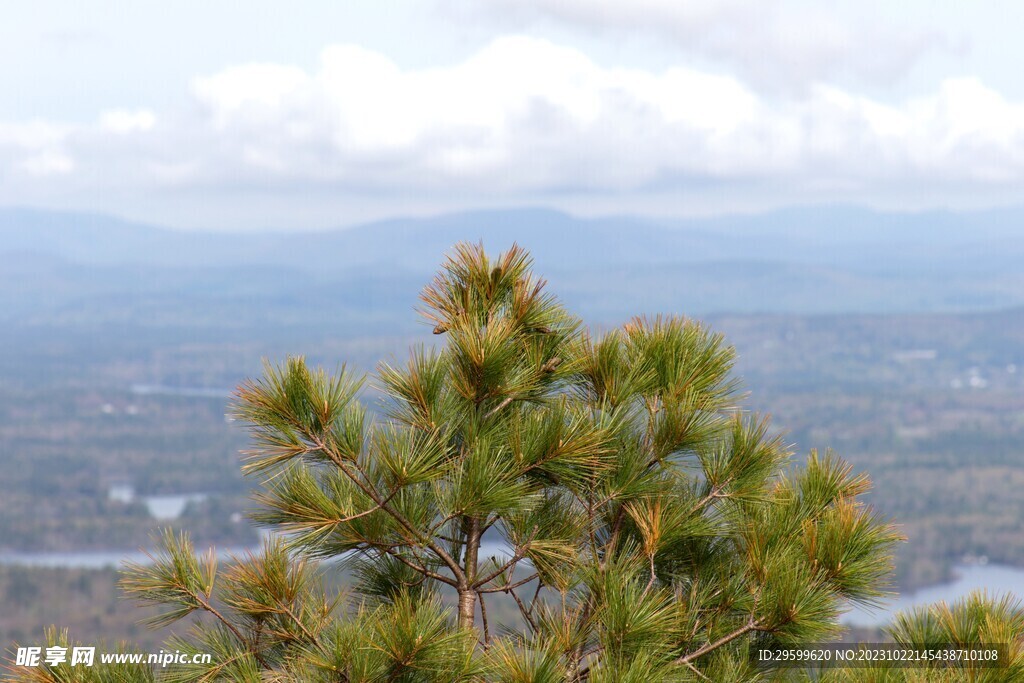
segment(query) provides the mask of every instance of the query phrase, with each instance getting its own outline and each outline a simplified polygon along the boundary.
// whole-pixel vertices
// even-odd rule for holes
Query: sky
[[[1023,3],[1015,1],[936,1],[690,0],[414,0],[179,1],[37,1],[6,6],[0,36],[0,205],[103,212],[175,227],[237,231],[325,229],[376,219],[480,208],[546,206],[584,215],[629,214],[666,217],[761,211],[792,205],[844,203],[889,210],[972,209],[1020,203],[1024,186]]]

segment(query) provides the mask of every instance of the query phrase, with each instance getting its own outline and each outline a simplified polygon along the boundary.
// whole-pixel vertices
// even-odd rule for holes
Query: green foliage
[[[149,555],[152,564],[126,563],[122,588],[130,595],[137,595],[141,603],[164,606],[167,610],[149,619],[150,626],[159,627],[172,623],[208,605],[212,594],[217,568],[217,557],[211,550],[204,559],[197,556],[189,538],[183,534],[177,536],[168,529],[159,540],[161,551],[156,555]]]
[[[674,318],[639,318],[596,339],[532,276],[528,254],[515,247],[492,262],[480,247],[460,245],[423,296],[424,314],[446,344],[437,350],[417,349],[405,366],[381,365],[372,383],[386,395],[385,420],[370,422],[357,396],[364,381],[342,370],[333,375],[293,357],[239,388],[235,413],[251,425],[255,446],[246,455],[245,471],[263,481],[256,521],[283,534],[219,574],[213,557],[197,560],[187,539],[167,534],[153,564],[128,566],[123,584],[130,596],[164,606],[157,623],[173,622],[200,610],[208,615],[178,647],[217,653],[211,666],[177,668],[173,680],[448,681],[620,681],[753,680],[757,675],[745,654],[751,642],[818,640],[837,631],[837,617],[852,603],[870,604],[882,595],[897,532],[858,500],[868,483],[835,457],[812,455],[803,468],[790,468],[790,453],[764,420],[739,408],[731,347],[696,321]],[[330,596],[321,588],[317,558],[340,558],[356,577],[350,596]],[[500,601],[514,605],[515,615],[498,624],[488,612]]]
[[[952,683],[962,681],[977,683],[1011,683],[1024,681],[1024,648],[1021,639],[1024,628],[1024,608],[1019,601],[1008,596],[993,598],[981,591],[977,591],[949,605],[944,602],[900,613],[887,630],[897,644],[907,647],[965,647],[1004,648],[1006,666],[984,667],[969,663],[961,667],[948,667],[938,664],[901,668],[888,664],[882,664],[866,669],[847,669],[829,670],[818,679],[823,683],[844,683],[848,681],[868,681],[880,683]]]

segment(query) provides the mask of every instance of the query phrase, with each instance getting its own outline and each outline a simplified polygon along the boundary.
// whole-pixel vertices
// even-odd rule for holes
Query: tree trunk
[[[459,626],[463,628],[473,628],[475,625],[475,616],[476,596],[475,589],[459,589]]]
[[[463,520],[466,533],[466,540],[464,564],[465,585],[459,585],[459,625],[464,628],[473,628],[475,624],[476,592],[472,585],[476,579],[479,548],[481,532],[479,519],[474,517]]]

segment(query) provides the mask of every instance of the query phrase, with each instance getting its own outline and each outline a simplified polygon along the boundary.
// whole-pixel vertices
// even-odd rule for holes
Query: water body
[[[229,398],[233,395],[235,390],[231,388],[205,387],[184,387],[163,385],[135,384],[130,387],[131,394],[140,395],[163,395],[202,398]]]
[[[843,616],[840,622],[852,626],[872,626],[888,624],[897,612],[912,608],[924,606],[941,601],[951,603],[976,590],[985,590],[991,596],[998,597],[1010,592],[1024,600],[1024,569],[998,565],[987,564],[985,565],[960,565],[953,568],[955,579],[951,582],[937,585],[900,595],[894,600],[889,601],[880,608],[873,610],[855,609]]]
[[[125,562],[148,564],[153,560],[143,551],[86,551],[64,552],[16,552],[0,552],[0,565],[13,565],[34,567],[90,569],[118,568]],[[220,561],[229,561],[232,557],[241,558],[248,552],[259,551],[259,546],[218,548],[216,552]],[[499,544],[483,543],[481,547],[481,559],[491,556],[507,559],[510,555],[506,546]],[[196,552],[205,553],[209,548],[199,547]],[[267,534],[261,530],[261,534]]]
[[[120,568],[124,562],[133,562],[143,564],[151,563],[151,558],[142,551],[78,551],[74,552],[0,552],[0,565],[11,565],[48,568],[97,569],[110,568]],[[241,547],[231,547],[216,550],[218,558],[223,561],[229,560],[231,556],[240,557],[253,548]],[[205,552],[207,548],[198,548],[199,553]]]

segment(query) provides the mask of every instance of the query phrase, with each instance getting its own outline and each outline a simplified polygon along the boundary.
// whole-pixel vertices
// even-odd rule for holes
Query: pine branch
[[[759,628],[759,621],[752,616],[749,619],[743,626],[711,643],[708,643],[689,654],[678,658],[675,661],[680,664],[689,664],[694,660],[719,648],[741,637],[746,634]]]
[[[509,395],[504,399],[496,406],[489,411],[484,415],[484,419],[488,419],[495,415],[510,404],[514,399],[514,395]]]
[[[508,587],[507,592],[512,596],[518,607],[522,615],[529,625],[532,631],[536,632],[537,626],[532,617],[532,613],[526,607],[518,595],[512,587]]]
[[[324,650],[319,640],[319,638],[312,633],[295,613],[286,604],[282,604],[282,609],[294,622],[300,629],[309,641],[319,649]]]
[[[708,681],[712,680],[695,667],[692,663],[687,661],[682,663],[702,680]]]
[[[539,580],[535,590],[534,595],[531,600],[529,608],[529,612],[532,614],[537,604],[542,588],[542,584]]]
[[[415,571],[427,577],[434,579],[452,587],[457,587],[458,584],[450,578],[432,571],[424,567],[413,562],[400,553],[382,546],[379,547],[387,553]]]
[[[367,516],[384,508],[379,504],[366,511],[335,520],[332,521],[339,524],[343,523],[347,523]],[[397,487],[393,490],[385,497],[383,503],[385,504],[391,501],[400,489]]]
[[[258,649],[251,644],[234,625],[227,619],[206,599],[197,592],[193,594],[200,607],[212,615],[230,631],[248,651],[250,651],[264,668],[270,669],[271,665],[266,661]]]
[[[691,515],[700,511],[713,500],[721,498],[727,498],[729,494],[722,494],[721,491],[730,483],[727,481],[713,487],[709,493],[701,499],[691,508],[690,513]]]
[[[484,650],[486,651],[490,645],[490,634],[485,601],[482,593],[478,592],[477,596],[480,606],[483,629],[484,643]]]
[[[465,573],[448,553],[433,540],[418,529],[403,515],[392,507],[388,503],[373,486],[365,483],[351,473],[344,459],[333,448],[329,448],[322,440],[316,437],[315,441],[320,449],[327,454],[339,469],[383,510],[393,518],[413,536],[417,541],[430,549],[453,573],[459,582],[463,584],[466,580]],[[355,465],[357,471],[366,476],[358,465]]]
[[[512,589],[520,587],[540,577],[536,572],[527,577],[509,585],[501,586],[496,586],[489,588],[482,588],[475,591],[478,593],[493,593],[510,592]]]
[[[649,556],[649,569],[650,577],[642,595],[646,595],[653,587],[657,579],[655,567],[655,554],[652,552]]]
[[[511,559],[506,562],[503,566],[491,572],[473,583],[473,588],[478,588],[485,585],[492,580],[501,575],[511,568],[514,569],[518,562],[522,560],[531,542],[538,531],[538,527],[535,525],[532,533],[525,543],[517,546]]]

